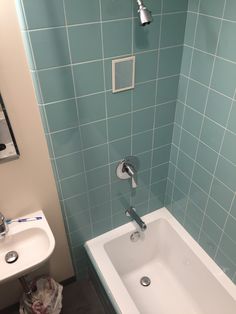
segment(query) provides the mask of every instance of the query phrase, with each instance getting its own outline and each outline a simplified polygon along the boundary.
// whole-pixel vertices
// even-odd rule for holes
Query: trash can
[[[44,276],[30,282],[29,285],[31,291],[32,292],[28,294],[24,293],[21,299],[20,304],[20,308],[19,310],[20,314],[60,314],[62,307],[62,293],[63,287],[52,278],[48,276]]]

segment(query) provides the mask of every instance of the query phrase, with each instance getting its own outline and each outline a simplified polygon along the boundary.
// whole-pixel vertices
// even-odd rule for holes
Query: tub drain
[[[5,256],[5,261],[10,264],[16,262],[16,261],[18,258],[18,253],[15,251],[12,251],[8,252]]]
[[[151,281],[149,277],[145,276],[141,278],[140,281],[141,285],[145,287],[149,286],[151,283]]]

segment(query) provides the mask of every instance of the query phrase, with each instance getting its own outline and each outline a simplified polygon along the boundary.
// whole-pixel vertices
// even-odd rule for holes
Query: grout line
[[[225,19],[224,17],[220,18],[222,17],[218,17],[213,15],[205,14],[201,12],[199,12],[199,15],[202,16],[210,17],[211,18],[224,21],[234,23],[235,25],[236,21],[236,20]],[[196,14],[196,12],[190,10],[187,12],[194,14]]]
[[[217,90],[216,90],[213,88],[191,77],[184,74],[180,74],[184,77],[189,80],[198,84],[219,94],[220,95],[224,96],[224,97],[235,101],[235,99],[232,99],[234,98],[229,96],[225,94],[224,94]]]
[[[104,23],[121,22],[126,20],[130,20],[133,18],[132,16],[128,17],[122,18],[107,20],[103,20],[101,19],[97,21],[81,23],[72,24],[55,26],[50,27],[38,28],[32,29],[28,29],[28,31],[33,32],[48,30],[54,29],[67,28],[71,28],[79,26],[84,26],[94,24]],[[162,14],[167,16],[170,15],[176,15],[186,13],[186,11],[178,11],[174,12],[163,12]],[[151,14],[154,16],[161,16],[161,14],[157,14]],[[133,19],[138,19],[138,17],[134,17],[135,18]],[[27,30],[22,30],[25,31]]]
[[[209,87],[210,87],[212,82],[214,71],[216,59],[216,55],[218,48],[220,40],[221,31],[222,27],[222,19],[221,22],[218,34],[216,47],[215,49],[214,58],[212,66],[210,78],[208,86],[207,95],[205,103],[202,121],[197,144],[193,167],[190,179],[190,185],[189,192],[193,181],[193,177],[196,165],[196,161],[200,143],[200,140],[202,133],[204,122],[206,116],[206,112],[208,100],[209,99],[210,91]],[[188,198],[185,210],[184,224],[185,226],[185,221],[188,208],[189,198]],[[202,224],[201,224],[199,233],[198,237],[198,241],[199,241],[203,224],[204,220],[204,216],[203,214]],[[215,172],[214,172],[213,175],[210,187],[208,194],[210,195],[213,182]],[[224,7],[222,15],[223,16],[225,9],[226,4],[226,0],[225,0],[224,5]],[[206,212],[207,205],[209,200],[209,197],[208,200],[205,206],[205,208],[204,212]],[[217,166],[218,161],[217,160],[215,167],[215,171]],[[198,24],[197,22],[196,27],[197,29]],[[194,47],[193,49],[193,54],[194,52]],[[195,43],[194,41],[194,45],[195,47]]]
[[[53,66],[45,68],[37,69],[36,65],[34,69],[30,69],[30,72],[42,72],[46,71],[59,69],[66,68],[68,67],[81,65],[94,63],[97,62],[101,62],[104,60],[106,61],[129,56],[133,54],[136,55],[140,55],[155,52],[157,52],[161,50],[165,50],[183,47],[183,44],[179,45],[175,45],[153,49],[146,50],[133,52],[130,54],[115,55],[115,56],[101,58],[99,59],[94,59],[86,61],[76,62],[73,63],[71,59],[70,62],[70,63],[58,66]],[[29,33],[28,36],[30,36]]]
[[[43,102],[44,100],[40,82],[38,75],[38,73],[36,73],[36,77],[37,83],[39,90],[40,97]],[[64,212],[65,224],[67,227],[66,229],[70,230],[69,229],[68,220],[65,213],[65,205],[63,200],[60,202],[62,206],[62,211]],[[28,38],[29,40],[30,48],[34,66],[36,69],[36,65],[34,53],[30,36]],[[58,179],[59,178],[59,174],[58,169],[56,163],[53,163],[52,165],[51,163],[52,169],[52,170],[55,169],[56,173],[55,175]],[[55,156],[55,154],[52,139],[50,134],[49,133],[49,138],[51,149],[53,156],[54,158]],[[20,0],[21,2],[23,12],[27,29],[28,29],[28,23],[24,7],[22,0]],[[56,185],[59,189],[58,194],[60,200],[60,195],[63,196],[61,183],[59,182],[58,181]],[[49,125],[47,117],[45,108],[43,107],[44,114],[46,122],[47,129],[49,130]],[[68,234],[69,240],[70,238]],[[56,182],[56,177],[55,180]]]
[[[220,230],[221,230],[222,234],[224,234],[224,230],[223,227],[219,226],[208,214],[205,214],[206,217]],[[186,193],[180,188],[169,178],[170,181],[172,185],[183,194],[184,194],[185,197],[188,197]],[[197,207],[200,212],[204,215],[204,211],[200,208],[198,204],[196,204],[191,198],[191,202]],[[227,233],[225,233],[230,240],[236,245],[236,241],[230,237]],[[236,220],[233,216],[229,214],[229,217],[236,221]],[[202,232],[207,234],[209,238],[211,238],[206,231],[202,230]],[[212,240],[216,245],[217,247],[217,244],[213,238]],[[199,227],[200,226],[195,223],[197,227],[198,226]],[[199,240],[195,240],[198,242],[199,244]],[[199,238],[200,240],[200,237]]]
[[[111,181],[112,183],[111,176],[110,157],[110,146],[109,139],[108,120],[108,108],[107,93],[105,93],[105,106],[106,126],[106,131],[107,143],[106,141],[107,147],[107,155],[108,165],[109,185],[109,193],[110,213],[110,223],[112,228],[113,228],[112,213],[112,194]],[[102,13],[102,5],[101,0],[99,0],[100,20],[101,39],[102,43],[102,59],[103,71],[104,89],[104,93],[106,90],[106,83],[105,66],[105,62],[104,39],[103,32]]]
[[[220,155],[223,145],[226,133],[226,129],[224,129],[224,131],[219,150],[216,162],[212,176],[209,192],[206,204],[204,209],[204,213],[201,226],[200,227],[200,228],[199,239],[200,237],[203,225],[207,207],[209,202],[210,196],[211,193],[214,180],[216,177],[216,172],[220,157]],[[210,80],[209,85],[210,87],[212,81],[214,70],[216,58],[216,54],[219,46],[221,31],[222,31],[223,19],[224,14],[227,0],[224,0],[224,5],[223,9],[221,22],[220,25],[215,53],[214,58],[212,71]],[[230,110],[228,114],[226,125],[227,126],[229,122],[230,116],[233,106],[233,102],[232,100]],[[207,97],[205,106],[204,117],[204,119],[206,115],[205,114],[208,100],[210,92],[210,89],[208,89]],[[236,94],[236,88],[234,92],[234,98]],[[218,251],[218,249],[214,257],[214,260]],[[201,132],[200,135],[201,137]]]
[[[192,107],[187,104],[186,104],[180,100],[177,101],[182,104],[182,105],[188,107],[186,108],[190,109],[200,115],[209,120],[223,129],[227,131],[233,135],[236,135],[236,133],[233,131],[232,131],[226,127],[226,123],[225,126],[214,120],[210,117],[206,115],[204,117],[204,114]],[[190,132],[187,130],[185,131],[189,132],[191,134],[192,134],[192,136],[196,137],[196,136]],[[231,102],[233,101],[234,102],[233,98],[231,101]],[[212,150],[214,150],[213,147]],[[176,124],[178,124],[177,122]]]
[[[235,163],[230,160],[226,157],[211,147],[206,143],[199,138],[195,135],[194,135],[190,132],[187,130],[182,126],[182,128],[183,130],[197,140],[202,144],[204,145],[209,149],[215,153],[220,155],[220,157],[227,161],[229,163],[233,166],[235,166]],[[174,122],[174,125],[178,126],[180,129],[181,127],[178,123]],[[183,151],[186,155],[192,159],[192,157],[187,153]],[[210,173],[206,168],[204,168],[204,165],[201,165],[205,170]],[[225,130],[229,132],[227,129]],[[235,133],[232,134],[235,135]]]
[[[198,21],[199,17],[200,3],[201,0],[198,0],[198,5],[196,21],[194,33],[193,42],[193,46],[195,46],[196,41],[197,29]],[[193,49],[191,53],[191,56],[189,70],[188,75],[189,77],[192,70],[193,61],[194,49]],[[189,87],[189,83],[190,81],[188,79],[187,84],[185,98],[185,104],[187,100],[187,98]],[[180,146],[182,135],[183,130],[181,126],[180,131],[180,133],[178,146]],[[184,106],[182,118],[181,125],[182,127],[184,119],[185,115],[185,106]],[[178,164],[179,160],[179,149],[178,147],[176,161],[176,165]],[[172,208],[174,193],[174,189],[172,190],[171,203],[171,210]],[[174,176],[174,183],[176,179],[176,169],[175,167]],[[184,210],[186,211],[187,206],[187,202]],[[173,139],[172,137],[172,141],[173,143]],[[174,131],[173,134],[174,136]],[[186,214],[185,212],[185,214],[184,217]],[[177,98],[178,100],[178,97]]]
[[[189,48],[192,49],[197,50],[195,51],[201,52],[205,54],[210,56],[215,57],[215,54],[202,50],[200,48],[189,46],[191,45],[185,44],[184,45],[184,46]],[[221,55],[216,55],[216,58],[230,63],[235,64],[236,64],[236,62],[229,59],[227,59],[223,57],[219,56]],[[216,52],[217,54],[217,51]]]
[[[160,50],[162,34],[162,27],[163,13],[163,9],[164,3],[163,5],[163,0],[161,0],[161,7],[160,24],[158,44],[157,60],[156,71],[156,78],[155,95],[155,99],[154,116],[152,130],[152,146],[151,165],[151,169],[153,168],[154,154],[155,134],[156,117],[157,111],[157,102],[158,84],[159,80],[158,80],[160,65]],[[148,212],[150,212],[150,206],[151,192],[151,188],[152,176],[153,174],[151,170],[150,173],[149,187],[148,206]]]
[[[96,95],[105,93],[105,92],[109,92],[113,91],[110,89],[108,89],[104,92],[105,91],[101,91],[94,93],[92,93],[76,97],[68,98],[54,101],[45,103],[39,104],[39,106],[45,106],[57,103],[64,101],[66,101],[70,100],[86,98],[87,97]],[[149,80],[140,82],[136,82],[136,85],[143,85],[149,83],[158,81],[157,80],[157,79],[151,79],[153,80]],[[162,78],[158,78],[158,80],[160,80],[171,78],[179,76],[179,74],[175,74],[175,75],[160,77]],[[176,100],[173,100],[175,99],[171,100],[170,101],[158,104],[159,105],[167,103],[172,101],[172,102]],[[37,72],[36,70],[35,72]],[[145,109],[144,107],[143,109]]]
[[[66,29],[66,33],[68,46],[70,62],[72,63],[72,58],[70,45],[70,41],[68,29],[67,24],[67,17],[66,13],[65,0],[63,0],[63,6],[65,22]],[[76,96],[76,89],[74,73],[73,68],[71,65],[72,79],[74,92],[76,104],[77,116],[78,124],[80,124],[79,121],[78,102]],[[88,183],[87,176],[85,170],[85,161],[84,152],[82,149],[82,161],[84,173],[85,180],[85,184],[88,192]],[[90,211],[91,205],[90,200],[88,196],[89,212],[90,225],[92,236],[93,234],[93,227],[92,223],[91,210]],[[81,138],[82,148],[83,146],[83,140],[81,132],[80,125],[78,125],[79,135]]]

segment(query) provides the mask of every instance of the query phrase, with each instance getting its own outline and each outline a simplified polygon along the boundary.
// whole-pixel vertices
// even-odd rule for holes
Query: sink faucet
[[[136,212],[135,208],[131,207],[125,211],[126,215],[126,216],[130,216],[133,220],[135,220],[137,224],[138,224],[142,231],[145,231],[147,228],[146,224],[144,222],[139,216]]]
[[[0,237],[5,236],[8,231],[8,226],[6,222],[6,220],[3,214],[0,212]]]

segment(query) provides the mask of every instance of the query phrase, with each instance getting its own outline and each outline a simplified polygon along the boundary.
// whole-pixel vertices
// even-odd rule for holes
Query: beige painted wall
[[[51,274],[56,280],[61,281],[74,275],[73,270],[57,193],[54,179],[49,159],[49,156],[38,109],[37,104],[24,50],[16,13],[14,0],[0,0],[0,89],[6,106],[21,155],[19,159],[4,163],[0,163],[0,210],[8,217],[15,217],[26,214],[39,209],[43,209],[56,239],[56,247],[52,256],[47,264],[41,272],[45,270],[49,270]],[[5,307],[17,301],[21,292],[18,282],[16,281],[0,285],[0,309]]]

